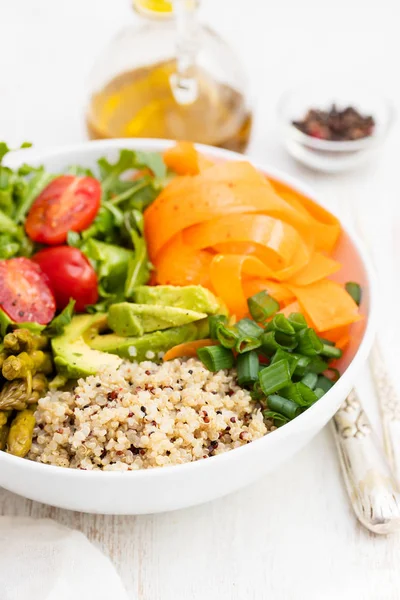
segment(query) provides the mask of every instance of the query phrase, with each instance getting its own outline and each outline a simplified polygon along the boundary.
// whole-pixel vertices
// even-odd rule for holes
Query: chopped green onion
[[[319,356],[314,356],[310,361],[309,366],[309,370],[314,373],[320,374],[327,370],[329,364],[325,361]]]
[[[226,348],[219,346],[206,346],[197,350],[197,354],[199,358],[208,370],[214,372],[225,369],[229,369],[233,367],[234,363],[234,357],[232,351]]]
[[[300,406],[307,407],[314,403],[317,399],[317,398],[313,390],[308,387],[308,386],[301,382],[297,382],[286,387],[280,390],[280,395],[291,400]]]
[[[354,282],[348,282],[345,284],[345,288],[349,295],[353,298],[354,302],[358,305],[360,305],[362,296],[362,292],[361,288],[359,284]]]
[[[255,337],[248,336],[244,336],[239,338],[236,342],[235,346],[235,350],[240,354],[245,353],[260,347],[261,345],[261,340]]]
[[[234,347],[236,343],[239,339],[239,335],[237,331],[233,328],[227,327],[223,323],[219,323],[216,327],[216,333],[218,341],[226,348],[230,349]]]
[[[252,320],[248,318],[243,318],[237,322],[233,327],[238,330],[239,334],[243,336],[258,337],[262,335],[264,331],[262,327],[261,327],[256,323]]]
[[[323,343],[329,345],[329,346],[333,346],[336,344],[330,340],[327,339],[320,336],[319,337],[319,338]]]
[[[316,387],[321,389],[326,393],[330,389],[332,388],[334,384],[331,380],[326,377],[322,375],[318,377],[318,378]]]
[[[227,316],[218,314],[220,315],[212,315],[208,317],[209,326],[210,334],[210,338],[214,340],[217,340],[217,328],[218,324],[226,325],[228,321],[228,320]]]
[[[304,316],[300,313],[291,313],[288,318],[288,320],[291,325],[294,329],[295,331],[299,331],[308,327],[307,322]]]
[[[247,301],[249,310],[251,315],[255,321],[259,323],[263,323],[267,319],[276,313],[279,309],[279,303],[269,295],[267,291],[261,291],[251,297]]]
[[[336,382],[340,377],[340,373],[338,369],[331,367],[329,367],[325,370],[328,372],[332,373],[332,377],[330,379],[334,382]]]
[[[286,317],[282,314],[278,314],[273,317],[273,319],[267,324],[266,331],[273,331],[282,332],[282,333],[290,336],[295,335],[295,330]]]
[[[297,349],[298,353],[302,354],[306,356],[314,356],[320,353],[323,348],[323,344],[313,329],[309,328],[301,330],[297,334],[298,345]]]
[[[247,386],[252,385],[258,380],[259,366],[259,361],[257,353],[253,350],[244,354],[239,355],[237,359],[237,378],[239,386]]]
[[[268,395],[280,390],[291,382],[291,377],[288,360],[281,360],[269,365],[259,372],[259,379],[261,388],[265,395]]]
[[[309,372],[301,380],[302,383],[307,386],[311,389],[314,390],[317,384],[318,376],[316,373]]]
[[[316,388],[315,388],[314,392],[317,397],[317,401],[318,400],[325,394],[325,392],[322,388],[318,387]]]
[[[264,419],[266,419],[273,420],[276,427],[279,427],[287,423],[289,420],[287,417],[279,413],[274,411],[264,410],[262,414],[263,414]]]
[[[275,332],[270,332],[264,333],[261,337],[261,343],[262,351],[268,356],[272,356],[276,350],[280,348],[280,346],[277,342],[275,338]]]
[[[302,411],[302,407],[297,404],[291,400],[280,396],[280,395],[273,394],[268,397],[268,408],[273,411],[279,412],[285,416],[290,420],[298,416]]]
[[[291,354],[287,352],[281,348],[278,348],[273,357],[271,361],[271,364],[275,363],[281,360],[287,360],[289,364],[289,368],[291,376],[293,376],[297,365],[301,357],[297,355]]]
[[[292,354],[292,356],[296,356],[298,360],[294,371],[294,375],[298,377],[303,377],[306,373],[308,369],[311,362],[311,358],[304,356]]]
[[[291,350],[295,349],[297,347],[298,343],[296,337],[294,336],[283,333],[280,331],[275,331],[275,339],[278,344],[286,349]]]
[[[339,359],[342,355],[342,350],[333,346],[327,344],[323,344],[323,350],[322,348],[320,355],[329,358],[334,358]]]

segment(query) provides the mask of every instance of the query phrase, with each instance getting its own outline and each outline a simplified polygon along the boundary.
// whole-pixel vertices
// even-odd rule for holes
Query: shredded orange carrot
[[[305,314],[307,314],[316,330],[319,332],[349,324],[357,321],[361,318],[359,314],[357,305],[349,294],[345,291],[344,287],[337,283],[327,279],[325,279],[306,286],[294,286],[289,284],[288,287],[295,295]]]
[[[290,279],[290,283],[300,286],[305,286],[325,278],[340,270],[341,264],[333,259],[324,255],[319,252],[315,252],[310,258],[307,265]]]
[[[202,339],[204,340],[199,340],[183,343],[175,346],[169,350],[164,354],[163,361],[167,361],[182,357],[197,357],[197,350],[200,348],[212,345],[216,345],[219,343],[211,339]]]
[[[166,166],[179,175],[195,175],[206,168],[213,165],[213,163],[197,152],[192,143],[185,141],[179,141],[176,145],[169,148],[164,152],[163,159]]]
[[[336,217],[303,194],[283,183],[268,178],[249,163],[241,160],[212,163],[196,151],[192,143],[181,141],[164,153],[165,164],[178,174],[145,211],[145,233],[150,258],[155,268],[152,283],[178,285],[199,284],[204,285],[220,296],[233,315],[240,319],[248,313],[247,298],[264,289],[279,302],[282,313],[301,312],[310,324],[327,339],[344,344],[349,337],[348,326],[359,319],[358,307],[342,286],[327,278],[340,269],[341,265],[331,256],[341,232],[340,224]]]

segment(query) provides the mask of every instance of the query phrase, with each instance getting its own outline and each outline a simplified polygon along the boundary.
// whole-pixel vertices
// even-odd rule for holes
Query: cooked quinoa
[[[248,392],[237,385],[234,371],[209,372],[198,359],[176,360],[159,365],[147,360],[139,364],[125,361],[119,369],[105,369],[94,376],[79,380],[72,391],[54,391],[39,400],[33,444],[28,458],[47,464],[90,470],[132,470],[185,463],[208,457],[246,444],[263,436],[275,427],[266,425],[260,410],[255,406]]]

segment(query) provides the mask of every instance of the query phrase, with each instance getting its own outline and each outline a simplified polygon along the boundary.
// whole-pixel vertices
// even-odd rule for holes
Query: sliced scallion
[[[233,368],[234,362],[234,357],[232,351],[221,346],[206,346],[197,350],[197,355],[206,368],[210,371],[215,372],[220,370]]]
[[[216,335],[218,340],[223,347],[230,349],[234,347],[236,343],[239,339],[239,333],[234,328],[226,326],[222,323],[218,323],[216,326]]]
[[[247,300],[248,306],[250,313],[254,320],[258,323],[263,323],[267,319],[276,313],[279,309],[279,303],[269,295],[267,291],[261,291],[251,297]]]
[[[280,346],[277,342],[275,338],[275,332],[272,331],[262,334],[261,338],[261,342],[262,352],[268,356],[272,356],[276,350],[280,348]]]
[[[271,360],[271,364],[278,362],[280,360],[287,360],[289,364],[289,369],[292,377],[294,373],[297,365],[301,357],[297,355],[287,352],[281,348],[278,348]]]
[[[305,375],[309,368],[312,359],[308,357],[299,355],[292,354],[292,356],[296,356],[298,360],[294,371],[294,375],[298,377],[302,377]]]
[[[239,338],[236,342],[235,346],[235,350],[240,354],[245,353],[260,347],[261,345],[261,341],[258,337],[244,336]]]
[[[329,364],[325,361],[319,356],[315,356],[310,360],[309,365],[309,371],[319,374],[322,373],[327,370]]]
[[[214,340],[217,340],[217,328],[219,324],[226,325],[228,321],[228,319],[226,315],[212,315],[208,317],[208,318],[210,334],[210,338]]]
[[[318,376],[316,373],[309,372],[301,380],[302,383],[307,386],[312,390],[314,390],[317,384]]]
[[[280,390],[280,395],[291,400],[300,406],[304,407],[308,407],[315,402],[317,398],[314,392],[308,386],[301,382],[297,382],[286,387]]]
[[[288,417],[285,416],[275,411],[268,410],[264,410],[262,413],[265,420],[273,420],[275,427],[279,427],[285,424],[289,421]]]
[[[304,316],[300,313],[291,313],[288,318],[288,320],[291,325],[294,329],[295,331],[299,331],[308,327],[307,322]]]
[[[237,329],[240,335],[254,337],[260,337],[265,330],[252,320],[248,318],[243,318],[236,323],[234,327]]]
[[[259,361],[257,353],[254,350],[240,355],[237,358],[237,378],[239,386],[243,386],[245,387],[253,385],[254,383],[258,381],[259,365]]]
[[[318,387],[316,388],[315,388],[314,392],[317,397],[317,401],[318,400],[325,394],[325,392],[322,388]]]
[[[354,302],[358,305],[360,305],[362,296],[362,292],[361,287],[358,283],[352,282],[348,282],[345,284],[345,288],[349,295],[353,298]]]
[[[302,407],[297,404],[291,400],[276,394],[273,394],[268,397],[268,408],[272,411],[274,411],[284,415],[290,420],[298,416],[302,411]]]
[[[266,331],[278,331],[290,336],[295,335],[295,331],[294,327],[290,324],[289,320],[282,314],[278,314],[273,317],[273,319],[267,324]]]
[[[321,389],[326,393],[330,389],[332,388],[334,384],[331,380],[326,377],[322,375],[318,377],[318,378],[316,387]]]
[[[297,334],[298,345],[297,348],[297,352],[303,355],[308,356],[314,356],[320,353],[323,348],[323,344],[313,329],[309,328],[301,330]]]
[[[333,358],[337,359],[341,357],[342,355],[342,350],[334,346],[329,345],[327,344],[323,344],[323,347],[320,353],[321,356],[328,358]]]
[[[278,344],[286,349],[290,350],[294,350],[297,346],[298,342],[295,336],[286,334],[280,331],[275,331],[275,339]]]
[[[265,395],[272,394],[286,386],[291,382],[291,376],[288,360],[281,360],[269,365],[259,372],[259,379],[261,388]]]

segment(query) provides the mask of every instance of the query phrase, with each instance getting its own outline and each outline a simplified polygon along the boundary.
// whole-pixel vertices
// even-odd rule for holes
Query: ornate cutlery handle
[[[382,354],[377,343],[375,343],[370,356],[371,371],[373,378],[381,415],[385,449],[389,462],[391,468],[398,482],[400,482],[400,399],[385,366]]]
[[[333,419],[333,427],[347,490],[352,504],[356,514],[361,523],[372,532],[380,534],[387,534],[400,528],[400,495],[396,488],[396,484],[384,455],[373,433],[371,425],[362,407],[354,389],[350,394]]]

